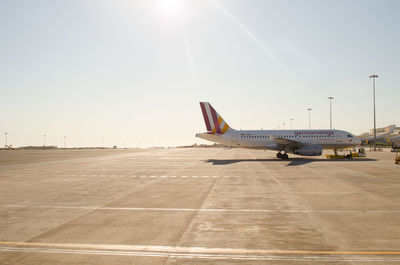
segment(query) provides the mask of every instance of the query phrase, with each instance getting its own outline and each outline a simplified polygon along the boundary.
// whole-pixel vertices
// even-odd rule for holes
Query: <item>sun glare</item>
[[[158,7],[160,15],[167,19],[176,19],[180,17],[182,13],[183,5],[183,0],[159,0],[158,3]]]

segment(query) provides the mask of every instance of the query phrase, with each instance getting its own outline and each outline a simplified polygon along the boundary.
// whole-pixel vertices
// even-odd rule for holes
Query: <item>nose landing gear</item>
[[[278,157],[276,158],[282,158],[280,159],[287,160],[288,158],[288,157],[287,153],[284,153],[278,152],[276,156]]]

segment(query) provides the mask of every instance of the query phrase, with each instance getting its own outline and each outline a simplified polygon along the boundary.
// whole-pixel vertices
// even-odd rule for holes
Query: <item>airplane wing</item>
[[[270,138],[272,138],[276,142],[278,146],[283,147],[287,147],[291,149],[297,149],[303,146],[308,145],[297,141],[285,138],[280,137],[276,137],[270,136]]]

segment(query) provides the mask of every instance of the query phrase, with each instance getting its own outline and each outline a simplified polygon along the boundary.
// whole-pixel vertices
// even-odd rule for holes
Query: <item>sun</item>
[[[181,17],[182,16],[183,6],[183,0],[158,0],[158,9],[159,13],[163,18],[168,19],[177,19]]]

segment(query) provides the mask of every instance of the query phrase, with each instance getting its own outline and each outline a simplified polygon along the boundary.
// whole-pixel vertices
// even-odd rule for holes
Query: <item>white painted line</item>
[[[373,261],[396,262],[400,261],[399,255],[400,251],[337,251],[333,250],[321,251],[288,250],[252,249],[216,248],[192,247],[160,246],[125,245],[87,244],[58,243],[20,242],[0,242],[0,251],[11,252],[51,253],[54,254],[75,254],[98,255],[129,256],[160,257],[169,257],[189,259],[234,260],[277,260],[294,261],[298,260],[329,261]]]
[[[187,178],[187,176],[181,176],[181,178]]]
[[[73,209],[96,210],[114,210],[137,211],[182,211],[205,212],[239,212],[246,213],[244,212],[255,213],[369,213],[376,214],[389,213],[400,214],[400,209],[396,210],[334,210],[330,209],[322,210],[314,210],[292,209],[294,210],[286,209],[241,209],[207,208],[164,208],[124,207],[107,207],[85,206],[62,206],[40,205],[0,205],[0,207],[7,208],[28,208],[36,209],[34,208],[43,209]]]

